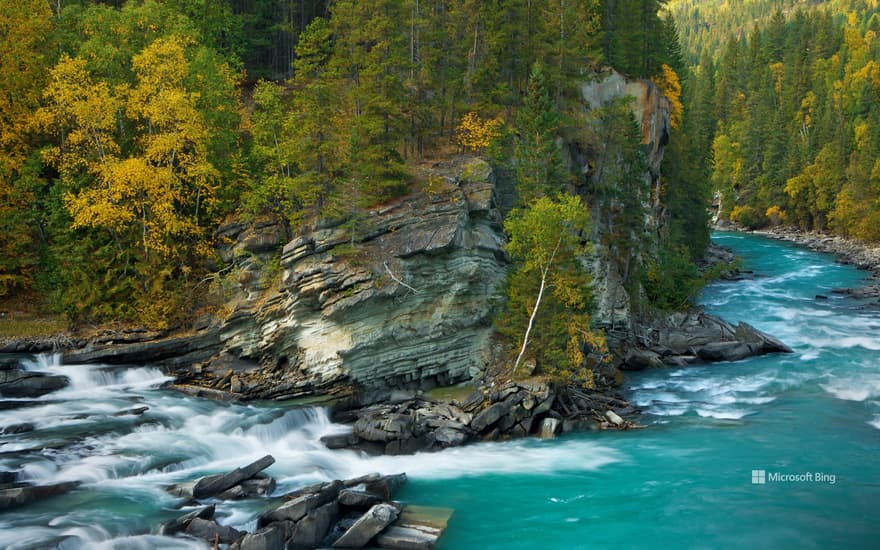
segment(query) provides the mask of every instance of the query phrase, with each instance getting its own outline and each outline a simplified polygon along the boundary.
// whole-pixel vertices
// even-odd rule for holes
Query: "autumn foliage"
[[[671,108],[670,119],[671,126],[677,129],[681,127],[684,109],[681,96],[682,90],[680,81],[678,75],[673,68],[666,64],[661,64],[661,74],[653,79],[654,83],[658,86],[665,97],[669,100]]]
[[[501,121],[497,119],[493,119],[483,120],[476,112],[469,112],[464,115],[456,128],[456,142],[465,150],[478,152],[489,146],[493,140],[498,138],[500,134]]]

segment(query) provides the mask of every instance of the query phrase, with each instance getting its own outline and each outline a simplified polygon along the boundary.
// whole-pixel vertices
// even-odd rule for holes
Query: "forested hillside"
[[[880,44],[877,39],[880,25],[877,2],[856,1],[830,2],[807,9],[777,12],[745,34],[730,35],[714,59],[705,49],[695,72],[693,103],[689,106],[697,119],[695,136],[701,147],[712,148],[712,184],[721,196],[721,215],[750,227],[789,223],[805,229],[830,230],[841,235],[870,240],[880,239],[880,160],[880,64]],[[677,11],[679,21],[702,17],[710,11],[703,7]]]
[[[500,173],[516,179],[520,206],[577,190],[590,202],[581,174],[566,166],[557,140],[565,128],[584,124],[570,99],[578,94],[578,85],[610,65],[632,77],[654,78],[679,105],[679,71],[684,71],[671,21],[658,19],[658,2],[578,0],[481,1],[477,0],[358,0],[86,1],[1,0],[0,5],[0,123],[3,137],[0,146],[0,296],[35,295],[74,322],[119,320],[173,327],[197,307],[210,272],[223,269],[214,253],[214,231],[224,219],[275,216],[288,221],[293,233],[319,216],[346,219],[353,236],[364,226],[369,208],[424,184],[415,168],[421,160],[467,151],[487,155]],[[706,237],[700,210],[685,202],[693,195],[685,164],[687,141],[672,139],[672,168],[664,176],[670,218],[681,221],[670,233],[668,258],[680,258],[680,243],[695,243],[686,256],[698,253]],[[632,117],[625,108],[602,115],[627,127]],[[609,175],[606,188],[627,188]],[[627,147],[638,153],[638,134]]]
[[[827,4],[828,0],[672,0],[663,8],[673,16],[678,28],[686,62],[690,65],[697,65],[704,52],[711,58],[716,58],[730,37],[748,36],[756,26],[764,25],[778,13],[781,17],[796,10],[807,10]]]

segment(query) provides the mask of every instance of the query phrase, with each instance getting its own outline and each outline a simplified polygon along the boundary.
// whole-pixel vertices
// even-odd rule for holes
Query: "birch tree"
[[[526,353],[541,306],[547,298],[548,291],[552,296],[558,313],[567,318],[586,311],[589,304],[587,286],[588,278],[576,259],[585,251],[584,239],[588,232],[588,210],[582,203],[580,197],[573,195],[564,195],[557,198],[541,197],[532,202],[530,207],[512,210],[504,224],[510,239],[506,249],[519,266],[515,276],[520,284],[514,286],[521,288],[537,287],[537,295],[530,299],[515,291],[511,297],[511,307],[517,307],[518,302],[527,301],[528,320],[514,367],[515,372]]]

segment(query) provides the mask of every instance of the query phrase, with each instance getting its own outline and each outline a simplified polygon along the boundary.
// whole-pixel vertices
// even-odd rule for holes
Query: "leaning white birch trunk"
[[[531,330],[542,299],[546,284],[546,279],[550,268],[563,238],[560,237],[548,262],[541,272],[541,281],[539,291],[534,308],[530,317],[524,337],[522,346],[514,365],[512,373],[515,373],[518,366],[519,365],[526,350]]]

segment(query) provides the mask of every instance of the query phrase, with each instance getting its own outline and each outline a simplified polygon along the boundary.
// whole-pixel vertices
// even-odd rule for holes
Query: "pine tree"
[[[550,96],[541,67],[536,64],[531,73],[528,92],[523,107],[517,111],[516,124],[519,137],[515,151],[516,173],[519,202],[524,205],[539,197],[552,196],[566,190],[569,181],[560,148],[556,141],[561,120],[554,101]]]

